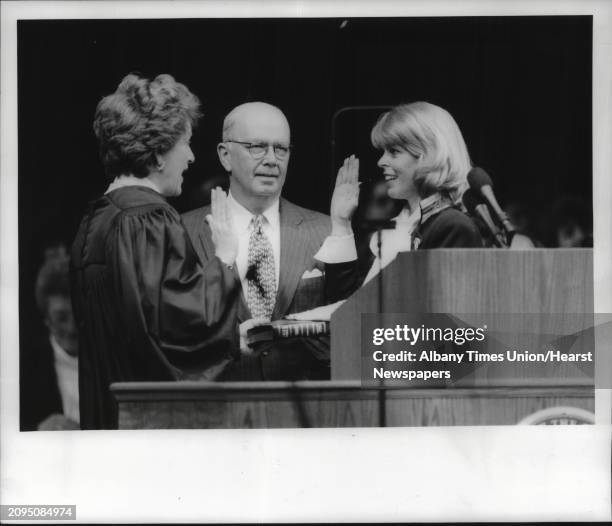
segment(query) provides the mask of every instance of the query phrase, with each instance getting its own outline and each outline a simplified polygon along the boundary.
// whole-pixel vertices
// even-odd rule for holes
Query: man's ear
[[[220,162],[225,170],[229,173],[231,171],[231,167],[229,159],[230,153],[226,143],[222,142],[217,145],[217,151]]]

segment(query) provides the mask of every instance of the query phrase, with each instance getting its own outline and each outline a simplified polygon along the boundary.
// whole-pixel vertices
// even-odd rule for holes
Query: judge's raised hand
[[[358,180],[359,172],[359,159],[352,155],[345,159],[343,164],[338,171],[335,188],[332,197],[330,209],[330,214],[332,221],[332,235],[344,235],[352,233],[350,222],[353,215],[358,204],[359,190],[359,184]]]
[[[229,208],[228,195],[219,187],[211,190],[211,214],[207,215],[206,219],[211,229],[213,242],[215,247],[215,255],[227,265],[233,265],[237,256],[238,248],[238,239],[235,231],[233,227],[233,222]]]

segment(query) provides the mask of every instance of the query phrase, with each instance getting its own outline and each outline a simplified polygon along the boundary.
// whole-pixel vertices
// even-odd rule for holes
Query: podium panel
[[[514,425],[536,411],[555,406],[569,406],[594,411],[593,388],[574,382],[564,386],[548,385],[533,387],[511,385],[483,388],[457,389],[402,389],[378,387],[363,388],[360,382],[344,381],[321,382],[274,382],[216,383],[194,382],[126,383],[112,384],[111,389],[118,404],[118,429],[208,429],[293,428],[375,427],[478,425]]]
[[[593,313],[593,260],[592,249],[536,249],[523,251],[496,249],[438,249],[402,253],[374,279],[361,288],[334,313],[331,319],[331,346],[332,380],[356,380],[361,378],[361,313],[430,313],[465,314],[468,322],[470,314],[555,314],[554,319],[541,326],[545,316],[535,317],[530,331],[537,333],[574,333],[588,328],[588,318],[575,315]],[[560,377],[572,377],[572,368],[558,371]],[[505,373],[503,366],[490,374],[503,379]]]

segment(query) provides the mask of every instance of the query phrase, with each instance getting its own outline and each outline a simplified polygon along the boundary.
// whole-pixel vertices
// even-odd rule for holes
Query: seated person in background
[[[211,253],[204,264],[199,260],[177,212],[165,199],[181,194],[182,174],[195,159],[190,147],[191,130],[199,118],[199,101],[187,88],[168,75],[158,75],[153,81],[129,74],[122,81],[115,92],[99,101],[94,120],[94,130],[99,142],[101,158],[110,183],[104,195],[91,203],[75,238],[71,254],[72,299],[79,335],[80,416],[82,429],[112,428],[116,426],[116,408],[109,387],[112,382],[214,379],[231,359],[229,342],[237,340],[236,309],[240,285],[233,269],[237,247],[224,192],[220,189],[213,191],[211,213],[206,219],[212,233]]]
[[[48,338],[29,350],[30,354],[24,352],[20,370],[21,412],[22,430],[50,430],[79,429],[78,356],[78,338],[71,305],[69,285],[69,261],[64,248],[64,253],[58,252],[49,256],[40,269],[37,278],[35,290],[36,300],[48,332]]]
[[[582,199],[572,196],[565,195],[556,199],[549,214],[544,222],[543,235],[545,246],[556,248],[576,248],[593,246],[593,236],[592,209]]]
[[[530,209],[520,202],[515,201],[507,204],[505,210],[511,222],[516,228],[516,234],[513,236],[510,248],[517,249],[515,248],[526,249],[543,246],[535,235],[535,230],[533,227],[533,213]]]
[[[357,257],[357,263],[362,267],[357,271],[363,275],[367,274],[371,266],[370,255],[377,252],[377,244],[378,240],[377,231],[382,230],[390,230],[390,224],[401,211],[404,206],[404,201],[391,198],[387,193],[387,185],[382,175],[372,180],[362,183],[359,189],[359,203],[351,221],[354,234]],[[389,236],[388,232],[382,235]]]
[[[229,175],[229,208],[238,239],[238,251],[235,273],[242,285],[238,317],[243,334],[249,326],[248,320],[271,321],[280,320],[288,314],[312,308],[325,303],[323,265],[312,258],[330,231],[329,217],[317,212],[301,208],[281,197],[290,158],[290,126],[283,112],[274,106],[261,102],[249,102],[234,108],[226,117],[223,124],[222,140],[217,149],[221,164]],[[329,335],[318,335],[310,337],[295,337],[258,344],[253,353],[247,353],[235,360],[219,379],[236,381],[329,379]],[[210,229],[202,219],[211,211],[206,207],[189,212],[182,217],[198,255],[206,262],[213,256]]]
[[[210,177],[206,177],[197,185],[191,188],[186,198],[186,209],[190,210],[211,205],[211,200],[212,190],[219,188],[223,189],[227,193],[229,189],[229,180],[227,174],[215,174]]]
[[[387,183],[387,194],[392,198],[405,200],[404,208],[396,218],[396,229],[382,231],[381,255],[374,236],[366,264],[358,264],[351,222],[358,201],[359,189],[358,182],[359,160],[353,156],[346,159],[339,170],[331,204],[332,233],[316,256],[321,261],[328,263],[326,270],[330,283],[334,283],[334,291],[330,299],[337,300],[347,296],[373,277],[396,257],[399,252],[417,249],[483,247],[482,238],[473,220],[462,211],[460,205],[462,194],[468,188],[467,177],[471,164],[463,137],[454,119],[446,110],[425,101],[397,106],[381,116],[371,132],[372,145],[384,151],[378,162]]]
[[[384,222],[393,218],[399,214],[405,203],[401,200],[397,200],[390,197],[387,192],[387,186],[384,176],[376,176],[375,178],[360,185],[360,200],[359,205],[353,217],[353,228],[362,231],[371,232],[376,231],[377,222]]]

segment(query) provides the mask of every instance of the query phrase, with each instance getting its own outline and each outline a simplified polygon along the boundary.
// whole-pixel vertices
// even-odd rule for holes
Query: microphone
[[[508,248],[508,246],[503,235],[495,224],[489,212],[487,205],[476,195],[472,189],[468,189],[464,193],[462,198],[464,206],[472,216],[478,216],[486,226],[496,246],[502,248]]]
[[[501,208],[497,201],[493,192],[493,184],[489,175],[481,168],[477,167],[473,167],[466,176],[471,189],[482,196],[493,211],[499,222],[502,226],[506,234],[508,243],[512,242],[512,238],[517,231],[510,221],[507,215]]]

